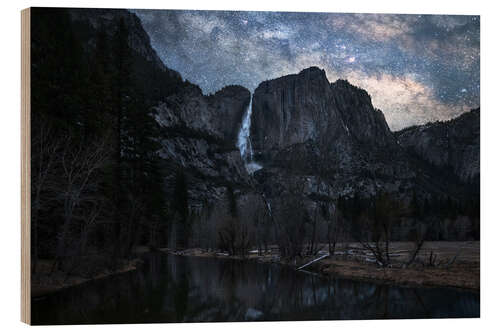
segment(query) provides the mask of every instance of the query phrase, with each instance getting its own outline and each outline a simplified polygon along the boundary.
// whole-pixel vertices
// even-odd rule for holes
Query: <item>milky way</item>
[[[382,110],[391,129],[396,130],[412,125],[451,118],[479,106],[480,76],[480,21],[479,16],[362,14],[206,11],[135,10],[150,37],[153,47],[167,66],[178,71],[184,78],[200,86],[206,94],[212,93],[227,85],[238,84],[253,90],[262,81],[297,72],[312,65],[324,68],[331,83],[342,77],[369,92],[374,106]]]

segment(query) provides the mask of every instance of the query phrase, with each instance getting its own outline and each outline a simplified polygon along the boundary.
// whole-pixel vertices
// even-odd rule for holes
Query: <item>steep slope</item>
[[[226,187],[230,185],[235,188],[248,187],[250,181],[239,152],[236,145],[237,130],[240,126],[243,114],[250,100],[250,92],[245,88],[238,86],[229,86],[210,96],[205,96],[197,89],[187,89],[180,93],[172,95],[155,107],[156,118],[162,129],[162,144],[161,155],[165,161],[165,169],[170,171],[166,179],[168,189],[172,190],[175,185],[175,171],[180,168],[189,175],[190,203],[193,208],[208,203],[223,199]]]
[[[393,147],[395,142],[393,136],[381,111],[373,107],[369,94],[364,90],[352,85],[346,80],[338,80],[330,85],[333,97],[333,105],[340,113],[344,123],[348,128],[349,132],[357,142],[367,145],[374,145],[378,147]]]
[[[199,87],[183,80],[178,73],[165,67],[152,48],[148,37],[136,16],[125,10],[104,10],[90,13],[86,10],[71,10],[71,17],[77,24],[78,37],[86,41],[87,53],[96,47],[98,32],[104,30],[111,40],[117,24],[125,24],[129,33],[128,43],[133,50],[132,77],[136,87],[143,92],[147,100],[147,106],[161,128],[161,143],[162,171],[165,175],[165,189],[171,199],[175,196],[176,174],[180,169],[186,174],[190,212],[199,212],[212,204],[226,206],[228,190],[235,191],[241,216],[253,216],[252,199],[263,198],[268,209],[278,220],[289,195],[298,195],[308,211],[323,205],[327,211],[335,211],[338,197],[351,198],[359,196],[370,200],[381,193],[389,193],[406,208],[415,197],[420,203],[437,198],[463,200],[470,194],[464,184],[477,181],[479,173],[479,125],[469,124],[475,113],[451,123],[411,128],[395,133],[391,132],[382,112],[373,107],[369,94],[345,80],[330,83],[324,71],[316,67],[307,68],[298,73],[263,82],[256,88],[253,97],[250,136],[255,160],[264,167],[249,176],[236,144],[243,116],[251,100],[249,90],[239,86],[229,86],[212,95],[204,96]],[[452,168],[458,179],[441,176],[446,168]]]
[[[391,132],[381,111],[374,108],[368,93],[344,80],[329,83],[323,70],[313,66],[293,75],[289,75],[261,83],[254,92],[251,137],[256,160],[264,167],[253,175],[257,182],[256,188],[264,193],[268,201],[278,214],[287,197],[300,196],[303,204],[309,211],[309,217],[315,216],[314,209],[321,206],[335,212],[338,198],[364,198],[365,214],[371,214],[374,200],[381,195],[388,195],[395,201],[401,214],[411,216],[407,221],[403,216],[394,237],[406,240],[414,225],[411,215],[417,210],[423,214],[429,231],[428,236],[435,239],[470,235],[473,229],[471,219],[459,220],[451,229],[445,226],[446,216],[456,219],[457,211],[474,216],[474,209],[466,206],[476,207],[478,191],[471,191],[470,182],[478,182],[479,168],[479,112],[475,111],[450,122],[412,128],[396,133]],[[453,228],[462,231],[461,236],[448,236]],[[453,170],[457,177],[449,177],[448,167]]]
[[[275,189],[289,187],[290,183],[296,188],[300,182],[316,184],[308,187],[325,189],[320,194],[334,199],[341,194],[360,192],[367,196],[374,195],[379,189],[393,191],[401,186],[401,181],[415,176],[405,160],[403,153],[389,129],[382,113],[373,107],[370,96],[363,90],[353,86],[346,81],[342,80],[329,84],[324,71],[316,67],[311,67],[299,73],[264,82],[255,90],[254,100],[251,138],[257,160],[263,164],[265,168],[256,174],[261,183],[280,182],[271,186]],[[277,180],[286,176],[296,180]]]
[[[416,126],[401,130],[395,133],[397,137],[399,144],[407,150],[411,154],[427,162],[435,168],[445,171],[449,171],[462,182],[468,184],[479,185],[480,163],[480,109],[475,109],[456,118],[445,122],[435,122],[420,126]]]
[[[349,142],[381,146],[394,145],[394,139],[381,112],[374,109],[370,97],[366,91],[353,86],[343,79],[330,84],[327,79],[324,70],[314,67],[302,70],[299,74],[290,75],[261,83],[255,91],[252,136],[252,141],[256,150],[268,151],[279,150],[297,143],[303,143],[309,140],[318,141],[324,140],[326,136],[330,137],[330,141],[336,141],[345,137],[350,137]]]
[[[165,190],[171,197],[174,193],[176,172],[182,169],[188,182],[190,208],[195,209],[203,203],[212,202],[221,199],[228,184],[236,188],[249,186],[249,179],[235,144],[238,130],[245,110],[250,100],[250,91],[240,86],[228,86],[209,96],[203,95],[199,87],[183,80],[180,74],[166,67],[152,48],[149,37],[143,28],[140,19],[128,10],[114,9],[69,9],[69,15],[75,28],[74,32],[79,40],[84,44],[84,53],[91,55],[97,47],[100,32],[107,36],[109,48],[113,48],[113,39],[120,24],[124,26],[128,36],[128,44],[133,52],[129,68],[133,85],[146,99],[144,108],[150,108],[155,118],[161,127],[161,147],[160,154],[163,159],[163,172],[165,176]]]
[[[150,47],[150,40],[148,35],[143,28],[140,19],[135,15],[124,9],[109,9],[87,8],[82,8],[78,9],[69,9],[70,18],[75,22],[80,33],[81,38],[87,37],[88,47],[91,48],[95,47],[96,39],[96,35],[91,32],[102,29],[111,36],[114,35],[118,28],[121,19],[127,28],[129,35],[128,40],[130,47],[146,60],[154,64],[157,68],[169,72],[172,76],[181,77],[176,71],[166,68],[154,50]]]
[[[346,134],[346,128],[342,124],[339,113],[330,102],[332,95],[329,83],[324,72],[315,66],[294,75],[290,75],[261,83],[254,92],[252,123],[252,142],[255,150],[265,153],[277,151],[298,143],[303,143],[309,140],[317,140],[329,130],[332,136]]]

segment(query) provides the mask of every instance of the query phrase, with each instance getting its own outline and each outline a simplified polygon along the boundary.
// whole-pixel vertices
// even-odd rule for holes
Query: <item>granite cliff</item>
[[[228,86],[211,95],[204,95],[199,87],[182,79],[178,73],[166,67],[151,47],[149,38],[135,14],[122,10],[103,10],[98,16],[95,11],[71,10],[71,17],[78,25],[80,38],[86,40],[88,49],[95,47],[98,31],[104,30],[111,35],[118,24],[124,24],[129,32],[128,44],[135,51],[132,76],[147,97],[151,111],[160,127],[161,156],[165,173],[165,190],[173,198],[176,172],[181,169],[187,175],[189,208],[193,213],[227,200],[228,188],[235,193],[242,215],[251,215],[245,205],[251,198],[263,198],[269,210],[279,214],[284,197],[292,194],[300,196],[309,211],[323,205],[328,211],[335,211],[339,197],[351,198],[358,196],[369,199],[381,193],[390,193],[406,207],[416,197],[419,202],[443,198],[454,201],[468,199],[471,183],[479,185],[479,110],[473,111],[454,120],[413,127],[394,133],[389,128],[382,112],[374,107],[368,92],[352,85],[346,80],[328,81],[324,70],[317,67],[307,68],[298,73],[262,82],[253,93],[241,86]],[[249,173],[237,147],[238,134],[246,111],[252,101],[250,137],[255,161],[263,167],[255,172]],[[452,170],[454,177],[441,177],[447,170]]]
[[[317,184],[305,188],[323,188],[320,194],[334,199],[340,195],[353,195],[357,191],[366,196],[374,195],[379,190],[393,191],[402,186],[409,186],[407,180],[414,177],[414,173],[389,128],[381,111],[374,108],[367,92],[350,84],[345,79],[329,83],[323,70],[316,67],[311,67],[296,74],[261,83],[255,91],[254,100],[251,138],[256,158],[265,167],[255,175],[264,183],[278,179],[284,174],[301,182]],[[273,184],[273,190],[286,187],[287,180],[283,184]]]
[[[429,123],[421,126],[414,126],[395,133],[399,143],[403,147],[410,153],[427,162],[438,169],[444,170],[448,170],[463,183],[479,185],[480,165],[480,109],[475,109],[449,121]]]

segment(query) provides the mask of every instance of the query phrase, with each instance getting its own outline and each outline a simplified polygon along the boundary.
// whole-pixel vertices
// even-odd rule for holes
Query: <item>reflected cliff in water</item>
[[[137,271],[90,283],[48,296],[33,300],[32,319],[34,324],[128,323],[278,320],[313,320],[414,318],[479,317],[479,293],[442,288],[405,288],[347,280],[326,278],[294,270],[275,264],[264,264],[231,260],[169,256],[161,254],[150,254],[145,257],[145,264]]]

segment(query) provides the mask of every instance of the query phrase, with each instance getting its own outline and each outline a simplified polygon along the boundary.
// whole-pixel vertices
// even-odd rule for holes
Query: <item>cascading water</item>
[[[243,117],[242,124],[241,128],[238,135],[238,140],[237,144],[240,151],[240,154],[245,164],[248,173],[252,173],[262,168],[262,166],[257,163],[253,161],[253,152],[250,137],[251,119],[253,99],[253,93],[250,98],[250,102],[245,113]]]

